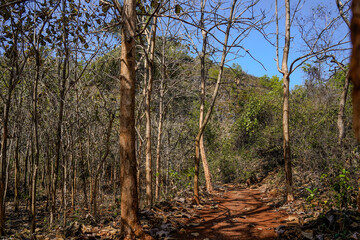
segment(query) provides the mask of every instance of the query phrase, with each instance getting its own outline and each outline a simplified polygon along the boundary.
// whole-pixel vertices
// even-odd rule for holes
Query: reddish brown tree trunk
[[[352,94],[353,108],[353,126],[357,140],[360,141],[360,0],[353,0],[352,5],[353,17],[351,21],[351,40],[353,45],[353,49],[351,57],[350,70],[349,75],[352,82],[354,86]]]
[[[136,174],[136,160],[135,137],[136,133],[135,128],[135,84],[136,78],[135,69],[136,65],[135,58],[135,45],[136,23],[136,0],[125,0],[122,9],[122,22],[121,37],[122,41],[121,48],[121,62],[120,85],[120,155],[121,167],[120,171],[121,191],[121,225],[123,234],[131,239],[134,235],[141,238],[152,238],[148,236],[146,237],[140,224],[138,216],[138,200]]]
[[[357,140],[360,141],[360,0],[353,0],[352,5],[353,16],[351,22],[351,39],[353,47],[351,58],[349,75],[354,85],[352,94],[353,112],[353,126]],[[357,199],[358,210],[360,213],[360,192]]]

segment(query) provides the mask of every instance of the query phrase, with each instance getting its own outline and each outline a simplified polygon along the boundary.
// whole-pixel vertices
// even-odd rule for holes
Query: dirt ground
[[[197,216],[189,219],[186,224],[187,227],[181,230],[174,238],[178,239],[240,239],[245,240],[260,239],[264,240],[277,238],[276,228],[285,223],[290,216],[284,211],[279,211],[273,207],[266,194],[258,190],[245,188],[238,188],[232,187],[219,194],[214,199],[217,205],[204,205],[196,211]]]

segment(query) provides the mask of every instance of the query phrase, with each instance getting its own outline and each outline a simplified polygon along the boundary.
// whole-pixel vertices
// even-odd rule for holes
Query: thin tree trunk
[[[140,139],[136,142],[138,142],[138,152],[136,162],[137,160],[137,170],[136,174],[137,184],[138,204],[140,204],[141,198],[141,177],[140,179],[141,173],[141,167],[142,149],[142,143],[143,143],[142,139]],[[141,137],[139,134],[139,138]]]
[[[158,131],[157,139],[156,158],[156,175],[155,179],[156,183],[155,194],[155,200],[159,200],[160,189],[161,169],[161,143],[163,123],[164,107],[164,82],[166,77],[165,58],[165,38],[163,35],[163,39],[162,60],[162,76],[160,84],[159,109]]]
[[[294,199],[293,193],[292,172],[292,165],[290,147],[289,121],[289,75],[284,75],[283,79],[284,87],[283,111],[283,138],[284,138],[283,142],[284,156],[285,165],[286,185],[287,201],[293,201]]]
[[[226,29],[224,42],[221,61],[219,67],[219,71],[215,88],[212,96],[212,100],[209,108],[203,121],[195,140],[195,156],[194,189],[194,200],[196,204],[200,205],[199,192],[199,185],[198,181],[199,177],[200,150],[200,140],[203,134],[205,128],[209,120],[216,101],[217,96],[221,81],[226,57],[227,53],[227,47],[230,30],[231,28],[234,11],[237,0],[233,0],[231,7],[230,14],[228,21],[227,29]]]
[[[200,150],[200,152],[202,160],[202,164],[203,164],[205,180],[206,184],[206,188],[208,193],[212,193],[213,191],[213,187],[211,177],[211,173],[209,168],[208,163],[206,156],[204,144],[203,139],[203,135],[200,140],[199,146]]]
[[[5,195],[4,197],[6,186],[6,176],[7,156],[8,150],[7,152],[8,131],[9,117],[12,97],[12,93],[15,88],[17,81],[16,77],[18,77],[18,68],[16,64],[17,58],[17,50],[16,48],[17,44],[16,37],[14,44],[15,48],[12,53],[12,57],[10,77],[8,85],[8,90],[5,103],[4,105],[4,109],[2,121],[2,128],[0,160],[0,236],[3,236],[5,233],[5,217],[6,213],[5,204]]]
[[[341,97],[340,99],[338,117],[337,124],[339,133],[338,138],[338,143],[341,147],[343,145],[343,141],[345,137],[345,124],[344,120],[345,112],[345,107],[347,96],[349,85],[349,81],[348,75],[345,79],[344,85]]]
[[[112,127],[115,114],[110,114],[109,119],[109,124],[106,130],[105,149],[106,147],[105,152],[101,158],[99,163],[97,167],[95,172],[93,182],[94,180],[93,192],[92,196],[93,198],[92,203],[93,201],[93,207],[92,209],[93,215],[96,219],[97,215],[97,191],[98,187],[99,175],[104,164],[110,151],[110,140]]]
[[[23,183],[24,181],[23,190],[24,194],[27,195],[28,195],[28,187],[29,183],[27,175],[28,173],[29,157],[30,147],[31,141],[31,137],[29,137],[27,144],[26,152],[24,160],[25,164],[24,169],[24,178]]]
[[[279,28],[278,17],[277,0],[275,1],[276,21],[276,30],[277,42],[276,53],[279,73],[280,71],[283,75],[283,155],[285,164],[286,186],[286,197],[288,202],[294,200],[293,190],[292,175],[292,168],[291,157],[290,144],[289,121],[289,92],[290,74],[288,70],[288,61],[290,46],[290,25],[291,27],[290,18],[290,0],[285,0],[285,9],[286,13],[285,26],[285,44],[284,44],[282,61],[281,70],[279,67]]]
[[[14,208],[15,212],[18,211],[19,202],[18,198],[18,194],[19,188],[18,190],[19,184],[19,144],[20,136],[17,136],[16,143],[15,151],[14,172]],[[21,132],[17,133],[20,134],[20,133]]]
[[[203,42],[201,56],[200,55],[201,63],[201,86],[200,105],[199,124],[199,128],[201,127],[203,123],[205,103],[205,99],[206,93],[205,91],[207,74],[206,73],[206,64],[205,59],[206,59],[207,37],[207,32],[203,29],[202,32]],[[199,147],[200,149],[200,153],[203,165],[206,185],[206,188],[209,194],[213,191],[211,180],[211,174],[209,170],[204,144],[203,137],[203,133],[200,138]],[[206,2],[206,0],[201,1],[201,17],[200,24],[202,28],[204,28],[204,13]]]
[[[72,210],[75,211],[75,205],[76,187],[76,179],[77,173],[76,162],[76,158],[74,156],[74,151],[73,149],[71,154],[72,172],[72,182],[71,187],[72,185],[71,198],[71,202]]]
[[[64,158],[63,165],[63,195],[62,199],[63,199],[62,203],[63,201],[63,227],[66,227],[66,219],[67,203],[66,199],[67,191],[67,160],[68,159]]]
[[[334,56],[333,58],[333,62],[336,62],[339,67],[345,72],[346,72],[346,78],[344,84],[343,91],[340,99],[338,117],[337,124],[339,133],[338,134],[338,143],[341,149],[343,145],[343,141],[345,137],[345,128],[344,117],[345,107],[347,96],[349,85],[350,80],[349,79],[349,74],[346,70],[342,64],[337,61],[336,60]],[[343,3],[339,0],[336,0],[337,7],[340,15],[348,27],[350,28],[350,22],[349,20],[344,13],[343,9],[344,7]]]
[[[11,98],[11,92],[9,88],[7,99],[6,102],[4,106],[4,113],[2,131],[1,151],[0,176],[0,236],[4,236],[5,234],[5,198],[4,200],[6,170],[7,149],[8,129],[9,114],[10,110]]]
[[[64,111],[65,97],[66,91],[67,71],[69,55],[69,51],[67,45],[68,35],[67,37],[66,18],[65,14],[66,4],[66,0],[63,0],[62,5],[63,10],[62,13],[63,23],[63,27],[62,42],[63,40],[65,54],[62,69],[59,104],[59,108],[57,126],[56,150],[55,171],[54,171],[52,191],[52,205],[51,212],[50,225],[54,224],[53,223],[56,207],[56,194],[57,184],[59,172],[59,166],[61,158],[61,154],[62,132],[62,127]]]
[[[36,192],[37,174],[39,159],[39,140],[38,127],[39,123],[38,114],[38,87],[40,75],[40,65],[41,63],[40,54],[37,49],[36,52],[36,74],[34,83],[33,94],[33,133],[35,144],[35,152],[36,153],[32,152],[33,160],[33,171],[32,178],[31,205],[31,212],[32,218],[31,233],[34,233],[36,228]]]
[[[153,22],[149,45],[150,45],[150,58],[148,62],[148,80],[147,87],[145,104],[146,124],[146,201],[147,205],[151,206],[153,201],[152,180],[153,176],[152,175],[152,167],[151,134],[151,98],[153,82],[154,68],[154,61],[155,45],[157,22],[157,17],[153,17]]]

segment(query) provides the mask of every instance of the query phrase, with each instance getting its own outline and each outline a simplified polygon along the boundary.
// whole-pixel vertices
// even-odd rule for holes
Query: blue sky
[[[240,57],[236,58],[233,62],[237,63],[241,66],[243,70],[249,74],[260,77],[266,74],[270,77],[274,75],[282,76],[277,70],[275,58],[276,56],[276,48],[273,46],[264,39],[260,33],[253,31],[243,42],[243,46],[250,51],[251,54],[265,66],[266,70],[258,63],[248,56]],[[327,10],[324,19],[331,19],[336,14],[338,14],[335,0],[313,0],[311,1],[304,1],[301,10],[301,14],[305,17],[313,17],[312,10],[318,6],[326,6]],[[295,24],[291,30],[291,36],[293,37],[293,41],[291,44],[289,63],[293,60],[304,54],[300,52],[303,49],[304,43],[301,39],[296,25]],[[300,67],[290,76],[290,88],[292,88],[296,85],[301,85],[304,81],[304,75]],[[270,18],[274,13],[275,6],[274,5],[275,1],[271,0],[261,0],[257,6],[257,7],[267,11],[269,13],[266,17]],[[335,31],[341,33],[340,37],[348,32],[347,25],[343,24]],[[284,0],[278,0],[280,18],[283,16],[284,4]],[[275,33],[276,29],[276,24],[271,24],[266,31]],[[279,22],[280,28],[280,33],[283,29],[284,21],[283,17]],[[283,45],[284,40],[280,37],[280,45]],[[282,57],[281,53],[282,49],[280,49],[280,62]],[[275,35],[271,40],[275,43]],[[292,1],[293,4],[298,1]]]

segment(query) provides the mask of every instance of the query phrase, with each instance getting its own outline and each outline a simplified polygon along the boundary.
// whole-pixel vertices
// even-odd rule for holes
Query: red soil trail
[[[204,239],[211,240],[216,239],[220,240],[225,239],[257,240],[255,239],[264,240],[276,239],[277,235],[274,229],[282,223],[289,216],[284,212],[280,212],[273,208],[267,199],[267,195],[257,190],[249,189],[230,188],[221,196],[213,198],[218,204],[214,206],[209,205],[205,205],[199,210],[195,210],[199,217],[190,219],[187,225],[188,227],[178,234],[175,239]]]

